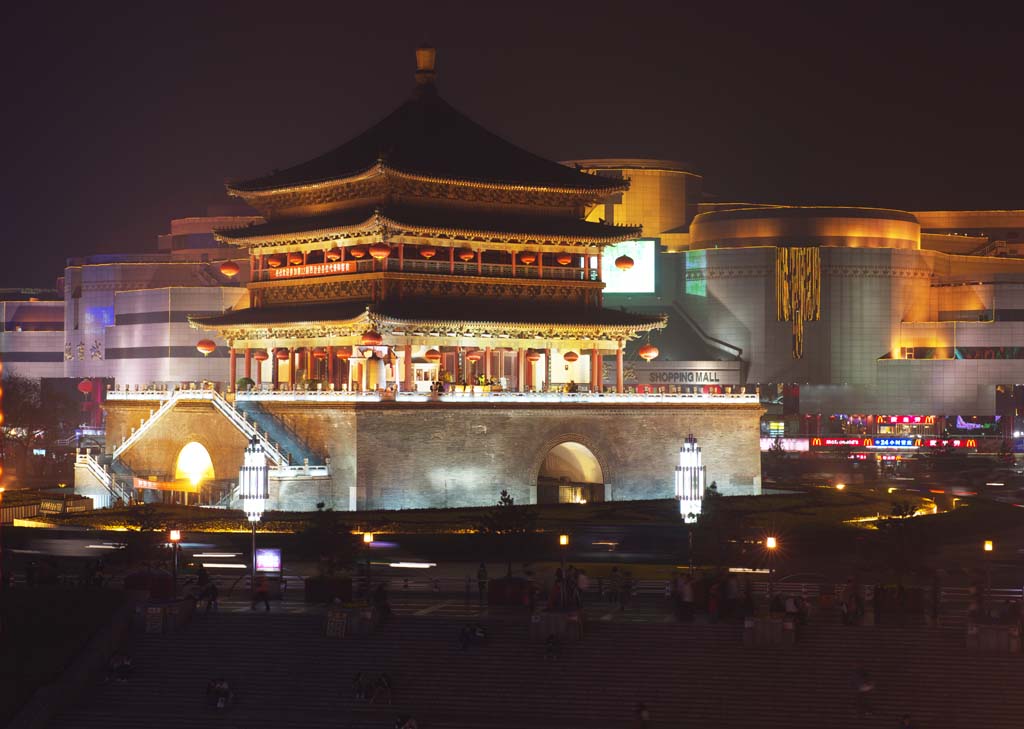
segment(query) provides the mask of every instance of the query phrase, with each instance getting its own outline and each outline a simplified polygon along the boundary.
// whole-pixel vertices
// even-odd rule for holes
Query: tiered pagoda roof
[[[377,124],[334,150],[308,161],[261,177],[228,184],[229,193],[245,198],[257,198],[262,193],[314,186],[328,182],[361,178],[386,173],[422,181],[461,181],[465,183],[512,188],[542,189],[565,193],[577,192],[593,196],[601,196],[629,187],[623,181],[585,173],[535,155],[510,143],[481,126],[450,105],[437,94],[431,80],[420,85],[415,95]]]
[[[459,240],[516,241],[540,244],[601,245],[634,239],[640,234],[640,228],[632,226],[619,226],[590,222],[575,218],[534,215],[505,215],[491,212],[458,210],[453,208],[391,205],[382,207],[362,206],[323,216],[278,218],[269,222],[241,228],[217,231],[217,237],[225,242],[250,247],[266,247],[288,244],[316,243],[369,234],[386,229],[390,235],[400,234],[422,235]]]
[[[255,329],[263,328],[267,337],[283,336],[282,328],[328,332],[333,336],[355,336],[371,327],[381,332],[428,333],[477,335],[483,333],[514,338],[535,337],[559,339],[573,337],[628,338],[640,332],[664,327],[664,317],[634,314],[618,310],[563,306],[499,299],[414,299],[388,300],[368,305],[364,302],[339,302],[240,309],[213,317],[190,317],[190,323],[197,328],[217,328],[225,336],[243,338]]]

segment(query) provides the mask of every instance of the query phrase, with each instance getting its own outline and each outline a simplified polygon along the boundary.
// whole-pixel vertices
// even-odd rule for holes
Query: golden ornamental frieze
[[[553,196],[570,199],[575,205],[595,202],[611,193],[628,190],[629,183],[626,179],[614,184],[606,184],[611,181],[602,177],[601,182],[607,185],[599,189],[584,187],[567,187],[446,178],[404,171],[391,167],[381,160],[365,170],[351,174],[343,178],[317,181],[261,190],[243,190],[227,185],[227,194],[241,198],[258,208],[271,208],[283,209],[291,207],[287,202],[297,199],[346,199],[347,188],[380,180],[390,189],[398,183],[416,183],[441,190],[453,199],[466,199],[467,194],[485,192],[502,196],[529,194]]]

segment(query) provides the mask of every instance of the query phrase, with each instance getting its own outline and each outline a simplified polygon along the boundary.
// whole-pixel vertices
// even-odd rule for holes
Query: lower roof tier
[[[640,315],[617,310],[492,299],[413,299],[391,300],[373,304],[351,301],[239,309],[214,317],[189,317],[193,328],[213,330],[227,341],[251,341],[329,340],[336,344],[359,344],[363,334],[371,330],[381,334],[384,344],[455,340],[470,338],[491,338],[512,340],[593,341],[631,340],[648,331],[666,326],[665,316]]]

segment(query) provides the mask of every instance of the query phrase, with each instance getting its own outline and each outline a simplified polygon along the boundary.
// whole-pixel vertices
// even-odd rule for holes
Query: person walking
[[[269,600],[269,584],[266,575],[259,574],[253,596],[251,607],[252,610],[255,610],[258,603],[262,601],[264,603],[266,611],[270,611]]]
[[[488,572],[485,563],[481,562],[477,571],[478,599],[480,605],[484,604],[486,595],[488,580]]]
[[[855,708],[859,717],[868,717],[873,716],[873,708],[872,695],[875,688],[875,684],[867,670],[862,667],[857,667],[854,672],[853,677],[853,685],[855,693]]]

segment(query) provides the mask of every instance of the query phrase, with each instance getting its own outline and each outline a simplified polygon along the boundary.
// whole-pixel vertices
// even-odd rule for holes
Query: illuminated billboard
[[[605,248],[603,252],[603,279],[606,284],[605,293],[655,293],[655,266],[657,250],[657,241],[649,240],[626,241]],[[634,264],[632,268],[624,271],[616,267],[614,261],[624,254],[633,260]]]

